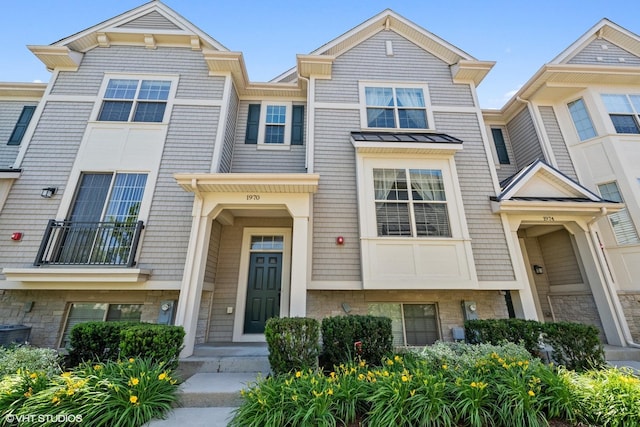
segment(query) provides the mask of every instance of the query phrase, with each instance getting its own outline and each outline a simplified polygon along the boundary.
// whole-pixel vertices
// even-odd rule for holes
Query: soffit
[[[211,192],[222,192],[245,193],[257,192],[266,193],[314,193],[318,191],[319,175],[315,174],[256,174],[248,173],[244,174],[234,173],[213,173],[211,174],[175,174],[174,177],[179,185],[184,191],[196,193]]]

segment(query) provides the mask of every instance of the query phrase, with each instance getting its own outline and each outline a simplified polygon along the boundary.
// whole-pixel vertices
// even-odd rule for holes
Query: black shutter
[[[292,124],[291,145],[303,145],[304,125],[304,105],[294,105],[292,108]]]
[[[35,106],[25,106],[22,111],[9,140],[7,145],[19,145],[25,133],[31,119],[35,110]]]
[[[495,128],[491,129],[500,165],[501,164],[510,164],[508,153],[503,134],[501,129]]]
[[[250,104],[248,109],[247,126],[245,140],[245,144],[257,144],[259,126],[260,114],[260,104]]]

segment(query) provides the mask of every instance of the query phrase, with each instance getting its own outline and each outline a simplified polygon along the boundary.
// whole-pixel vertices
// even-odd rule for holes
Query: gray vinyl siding
[[[7,168],[13,165],[14,162],[20,149],[20,145],[7,145],[22,111],[25,106],[37,106],[37,102],[11,101],[0,101],[0,169]]]
[[[511,140],[509,136],[509,132],[505,126],[496,126],[494,125],[489,127],[492,129],[501,129],[510,163],[508,164],[497,164],[496,168],[498,179],[501,181],[508,178],[513,175],[518,171],[518,166],[516,162],[516,158],[512,147]]]
[[[225,77],[209,77],[208,68],[202,56],[202,52],[184,48],[159,47],[155,49],[147,49],[143,47],[129,46],[113,46],[108,48],[95,48],[85,53],[81,65],[77,71],[64,71],[60,73],[52,88],[52,94],[59,95],[73,95],[98,96],[105,73],[128,73],[180,75],[176,96],[177,98],[218,100],[222,99]]]
[[[312,280],[345,281],[361,281],[361,269],[355,161],[355,150],[350,142],[350,132],[355,129],[359,129],[359,112],[318,109],[315,116],[316,129],[315,140],[315,155],[314,172],[320,175],[318,192],[314,195],[313,216],[313,251]],[[334,239],[339,235],[345,238],[345,245],[337,246]]]
[[[64,192],[81,141],[93,106],[93,103],[77,103],[47,102],[40,120],[21,166],[22,172],[20,179],[16,180],[9,194],[0,219],[0,235],[6,236],[17,230],[24,233],[23,241],[12,244],[0,245],[0,267],[27,267],[32,265],[49,219],[56,219],[59,203]],[[54,198],[46,199],[40,197],[40,191],[45,186],[58,187],[58,192]]]
[[[604,39],[596,39],[590,43],[583,49],[568,61],[569,64],[603,64],[625,66],[640,66],[640,57],[637,56]],[[604,50],[602,46],[607,46]]]
[[[204,281],[205,284],[211,283],[215,283],[216,279],[216,272],[220,255],[220,245],[222,229],[222,225],[217,221],[213,221],[212,226],[205,270]]]
[[[544,261],[545,271],[551,286],[556,285],[581,284],[584,282],[572,243],[570,234],[565,230],[560,230],[555,232],[546,234],[538,237]]]
[[[558,122],[553,107],[549,106],[540,106],[539,109],[546,132],[547,137],[551,145],[557,164],[557,168],[566,175],[577,181],[577,176]]]
[[[537,135],[533,121],[527,108],[523,108],[507,125],[507,129],[510,136],[511,143],[515,156],[516,163],[519,169],[521,169],[536,160],[539,159],[545,160],[542,150],[540,142]]]
[[[392,31],[382,31],[338,57],[332,67],[332,80],[317,80],[316,85],[316,102],[336,102],[359,103],[358,80],[374,80],[398,82],[420,82],[428,84],[432,105],[441,106],[474,106],[473,98],[470,86],[466,84],[453,84],[451,75],[450,66],[438,58]],[[392,42],[394,55],[387,57],[385,44],[387,40]]]
[[[239,100],[235,91],[232,91],[232,95],[228,107],[227,123],[226,124],[222,152],[218,172],[227,173],[231,171],[231,168],[233,156],[234,143],[236,132],[236,124],[238,117],[238,108]]]
[[[488,197],[495,196],[493,184],[489,170],[489,165],[480,130],[480,124],[475,113],[435,113],[436,127],[443,132],[463,140],[463,150],[455,154],[456,167],[461,190],[464,209],[472,246],[477,275],[480,281],[507,281],[515,279],[513,268],[505,235],[500,217],[492,213]]]
[[[153,11],[134,20],[128,22],[119,26],[119,28],[149,29],[172,30],[180,30],[182,29],[167,19],[157,11]]]
[[[173,173],[206,173],[210,171],[213,151],[220,112],[218,107],[175,106],[173,110],[150,212],[138,260],[140,267],[152,269],[154,280],[181,280],[185,262],[192,221],[193,194],[184,191],[176,184]],[[170,238],[170,251],[166,245]]]
[[[231,168],[231,172],[236,173],[302,173],[306,172],[305,164],[306,148],[306,134],[304,140],[304,145],[291,145],[288,150],[280,150],[258,149],[258,144],[245,144],[245,140],[248,111],[248,105],[255,102],[246,102],[244,101],[240,103],[236,125],[235,140],[233,151],[233,158]],[[305,108],[305,124],[307,119],[308,112]]]

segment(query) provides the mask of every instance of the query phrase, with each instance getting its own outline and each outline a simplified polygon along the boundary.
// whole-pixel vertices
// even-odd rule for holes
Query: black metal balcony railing
[[[135,263],[135,256],[141,233],[144,228],[143,221],[138,221],[134,223],[122,222],[80,222],[49,220],[46,230],[37,255],[34,265],[110,266],[134,267]]]

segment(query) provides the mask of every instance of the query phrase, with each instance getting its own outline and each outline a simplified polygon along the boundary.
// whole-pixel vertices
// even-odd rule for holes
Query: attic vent
[[[597,58],[596,56],[596,61],[601,62],[605,61],[604,60],[604,58],[599,56]]]
[[[602,50],[608,50],[608,46],[606,44],[602,44],[601,46]]]
[[[394,55],[393,50],[393,45],[391,40],[387,40],[385,43],[386,49],[386,55],[388,56],[392,56]]]
[[[626,62],[625,58],[620,57],[619,59],[618,57],[618,61],[621,63],[622,63]]]

